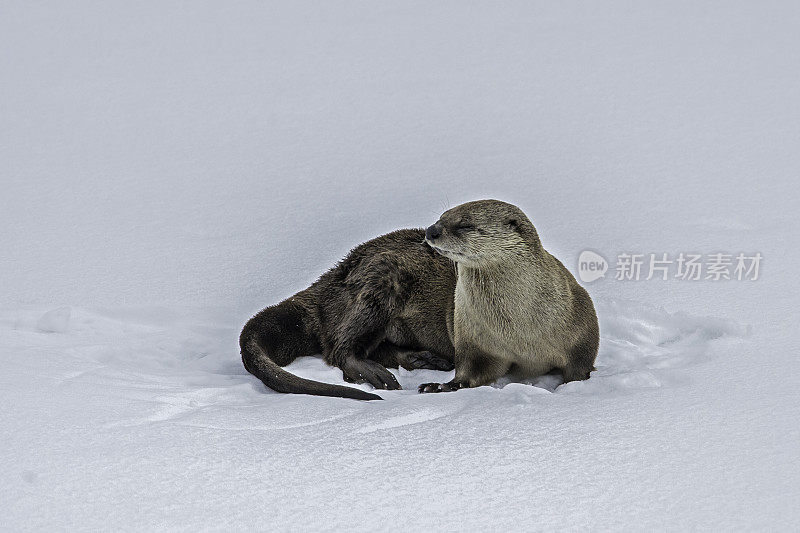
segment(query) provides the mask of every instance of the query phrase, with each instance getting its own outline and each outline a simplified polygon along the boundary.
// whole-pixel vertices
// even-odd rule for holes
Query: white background
[[[800,171],[800,10],[796,2],[69,2],[0,2],[0,430],[0,503],[3,529],[368,530],[481,527],[495,529],[795,529],[800,521],[797,343],[798,181]],[[449,377],[436,372],[398,372],[404,391],[384,393],[384,403],[275,394],[242,369],[237,334],[251,314],[304,288],[358,243],[396,228],[428,226],[446,207],[487,196],[513,202],[530,215],[547,249],[574,271],[581,250],[596,249],[612,261],[621,252],[763,253],[759,281],[614,281],[613,272],[587,286],[599,310],[602,340],[597,370],[589,381],[558,388],[551,377],[439,395],[416,395],[416,384]],[[341,383],[341,372],[307,357],[288,367],[300,375]]]

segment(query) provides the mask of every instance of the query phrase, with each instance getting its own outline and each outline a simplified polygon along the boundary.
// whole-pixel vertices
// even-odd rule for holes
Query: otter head
[[[425,240],[435,250],[456,262],[471,267],[481,267],[499,263],[513,255],[518,256],[523,253],[537,252],[539,248],[539,240],[535,228],[523,212],[517,206],[497,200],[480,200],[462,204],[446,211],[435,224],[427,228]]]

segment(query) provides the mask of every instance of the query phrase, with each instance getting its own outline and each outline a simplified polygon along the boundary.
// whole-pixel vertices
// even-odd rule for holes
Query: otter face
[[[426,229],[426,242],[436,251],[458,263],[473,267],[484,266],[501,261],[511,254],[519,254],[520,249],[527,249],[524,232],[529,229],[534,231],[533,226],[521,210],[513,205],[495,200],[480,200],[459,205],[445,212],[438,221]]]

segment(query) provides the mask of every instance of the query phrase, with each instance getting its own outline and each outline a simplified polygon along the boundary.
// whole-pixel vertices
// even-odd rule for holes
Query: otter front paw
[[[418,389],[418,393],[434,393],[455,391],[468,386],[466,383],[454,380],[447,383],[429,383],[421,384]]]

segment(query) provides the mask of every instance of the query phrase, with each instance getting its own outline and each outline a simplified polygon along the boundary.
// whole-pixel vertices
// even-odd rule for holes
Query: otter
[[[425,229],[407,229],[392,232],[359,245],[308,288],[273,306],[265,308],[247,322],[240,335],[240,348],[244,367],[268,387],[278,392],[340,397],[364,400],[381,400],[381,396],[351,387],[322,383],[297,377],[281,368],[300,356],[321,354],[325,362],[341,369],[345,381],[359,383],[367,382],[377,389],[400,389],[400,384],[386,367],[423,368],[449,370],[453,368],[454,348],[451,335],[456,272],[453,262],[434,251],[425,241]]]
[[[589,379],[598,350],[599,332],[597,316],[590,296],[561,262],[544,249],[534,226],[517,206],[497,200],[480,200],[459,205],[445,212],[438,221],[426,230],[426,241],[432,248],[457,263],[453,327],[455,354],[455,378],[447,383],[426,383],[419,386],[419,392],[444,392],[489,384],[510,371],[527,378],[558,370],[563,374],[564,382]]]

